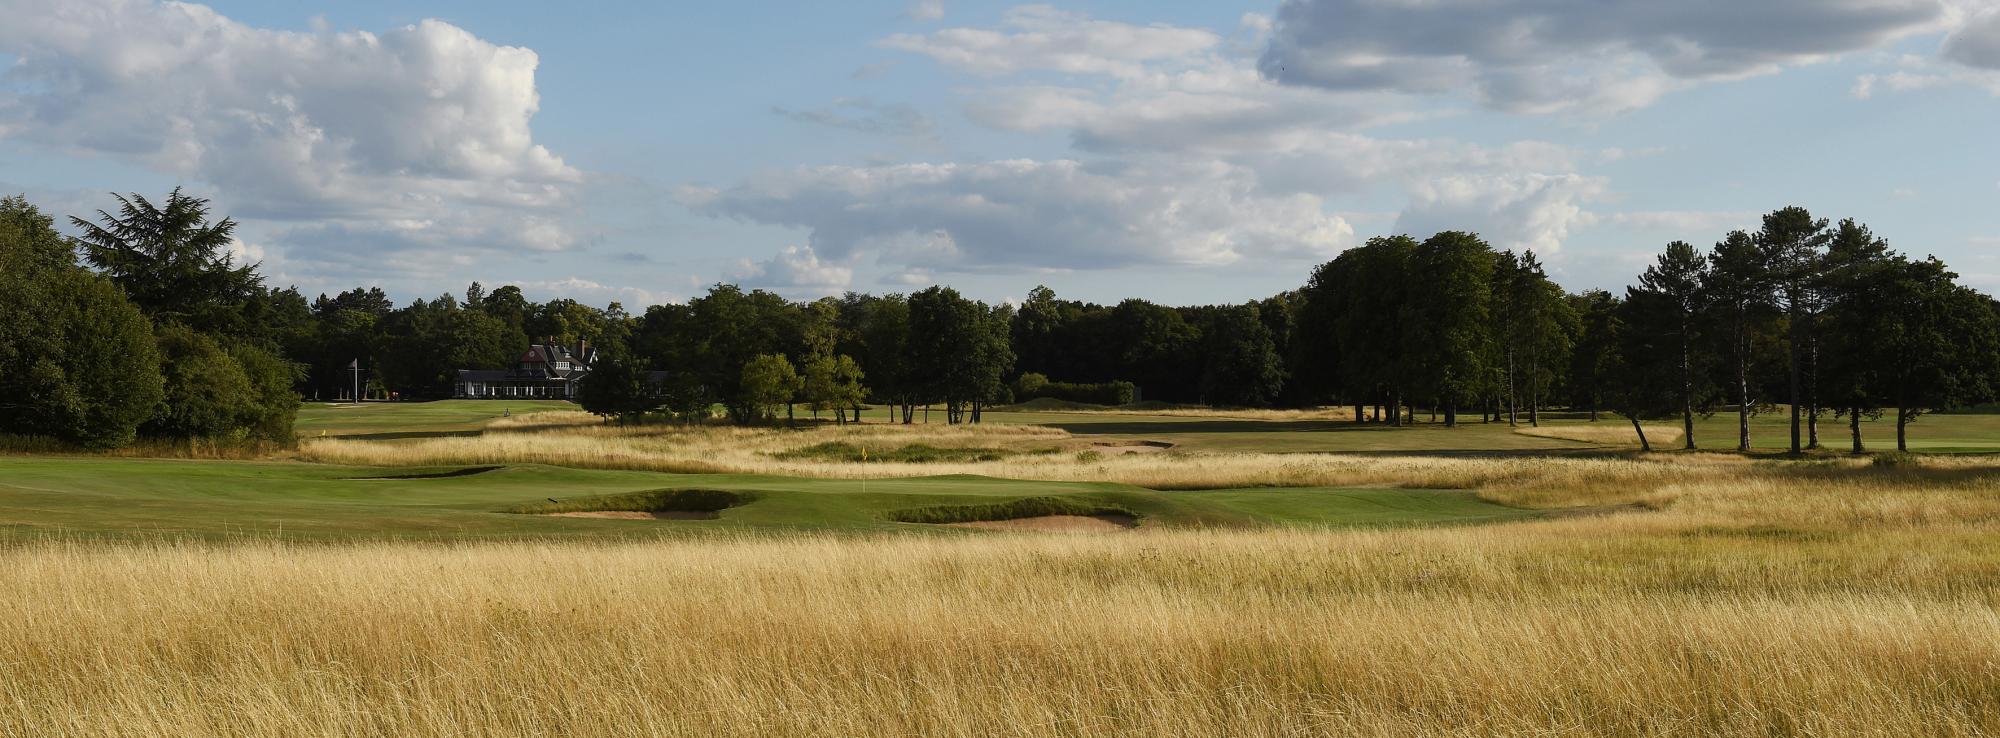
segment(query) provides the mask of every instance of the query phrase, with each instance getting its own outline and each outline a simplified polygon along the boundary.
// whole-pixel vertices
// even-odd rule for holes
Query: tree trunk
[[[1528,406],[1530,426],[1539,427],[1539,394],[1540,390],[1539,377],[1539,352],[1531,349],[1529,361],[1528,390]]]
[[[1518,400],[1516,390],[1516,383],[1514,367],[1514,352],[1512,348],[1508,349],[1507,385],[1507,407],[1508,423],[1510,427],[1518,426]]]
[[[1694,434],[1692,374],[1690,351],[1684,327],[1682,344],[1681,369],[1683,380],[1683,405],[1684,449],[1693,450],[1697,448]]]
[[[1390,415],[1390,427],[1400,427],[1402,424],[1402,406],[1400,393],[1392,391],[1389,399],[1388,408]]]
[[[1792,325],[1786,328],[1788,343],[1788,355],[1792,360],[1790,368],[1790,402],[1792,402],[1792,454],[1796,454],[1805,448],[1798,436],[1803,420],[1798,400],[1803,400],[1799,390],[1802,385],[1802,373],[1804,361],[1801,357],[1806,346],[1800,346],[1797,329],[1805,323],[1798,309],[1798,295],[1795,291],[1790,297],[1792,317]]]
[[[1740,317],[1736,330],[1736,352],[1735,361],[1738,407],[1738,452],[1747,453],[1751,451],[1751,443],[1749,425],[1749,387],[1747,379],[1748,347],[1747,330],[1742,326]]]
[[[1897,429],[1896,433],[1897,437],[1897,450],[1900,452],[1908,452],[1906,428],[1908,423],[1909,414],[1907,408],[1899,407],[1897,411]]]
[[[1806,389],[1807,403],[1807,424],[1808,438],[1807,449],[1820,449],[1821,445],[1817,430],[1817,422],[1822,411],[1817,402],[1818,341],[1816,331],[1812,331],[1812,326],[1808,326],[1808,369]]]
[[[1457,407],[1455,397],[1447,401],[1444,415],[1445,419],[1445,424],[1447,428],[1455,428],[1457,425]]]
[[[1650,453],[1651,449],[1649,441],[1639,420],[1636,416],[1628,416],[1630,421],[1638,436],[1642,446],[1642,451]]]
[[[1862,455],[1866,453],[1860,426],[1860,408],[1850,408],[1849,413],[1849,426],[1852,445],[1852,454],[1857,455]]]
[[[1366,406],[1362,403],[1357,401],[1354,406],[1354,422],[1358,424],[1366,422]]]

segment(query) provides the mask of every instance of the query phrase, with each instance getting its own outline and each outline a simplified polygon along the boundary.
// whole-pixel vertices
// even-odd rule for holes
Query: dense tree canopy
[[[162,396],[159,359],[147,320],[114,283],[77,266],[72,251],[53,227],[53,221],[22,198],[0,198],[0,433],[48,436],[90,448],[108,448],[131,444],[141,423],[152,417]]]

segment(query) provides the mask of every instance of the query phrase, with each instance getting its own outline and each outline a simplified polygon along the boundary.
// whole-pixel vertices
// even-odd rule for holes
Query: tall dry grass
[[[1791,475],[1800,468],[1849,468],[1859,461],[1761,462],[1723,454],[1629,456],[1612,458],[1378,456],[1370,455],[1275,453],[1034,453],[987,461],[913,463],[872,461],[866,463],[810,458],[779,458],[778,454],[833,441],[868,446],[879,453],[910,444],[950,447],[1091,450],[1091,442],[1049,427],[996,425],[960,426],[870,425],[789,429],[710,426],[647,426],[623,428],[598,424],[553,428],[563,421],[528,415],[519,421],[534,432],[489,432],[480,436],[387,441],[328,438],[303,441],[300,456],[311,461],[359,465],[412,466],[534,463],[576,467],[690,473],[742,473],[852,479],[964,474],[1048,481],[1116,482],[1164,490],[1248,487],[1371,486],[1477,490],[1494,501],[1532,507],[1639,504],[1658,508],[1686,491],[1710,483]]]
[[[1516,524],[1401,531],[1145,531],[1091,537],[719,538],[642,543],[362,544],[333,546],[29,543],[0,549],[0,736],[460,736],[1309,736],[1993,735],[2000,732],[2000,473],[1985,459],[1938,459],[1883,467],[1849,459],[1778,463],[1727,455],[1654,454],[1603,458],[1462,458],[1161,454],[1097,459],[1023,457],[968,467],[1169,485],[1247,481],[1466,488],[1511,504],[1590,508],[1600,513]],[[630,464],[765,463],[769,449],[822,442],[821,431],[575,429],[490,434],[479,444],[313,442],[306,453],[414,463],[476,463],[464,455]],[[841,434],[870,444],[1043,444],[1068,442],[1046,429],[862,429]],[[813,464],[789,467],[829,475],[882,473],[879,465]]]
[[[347,545],[343,547],[27,544],[0,552],[0,736],[862,736],[1989,735],[2000,731],[2000,559],[1989,493],[1973,515],[1844,526],[1812,534],[1717,522],[1731,510],[1637,514],[1490,527],[1396,532],[1144,532],[1097,537],[714,540],[632,544]]]

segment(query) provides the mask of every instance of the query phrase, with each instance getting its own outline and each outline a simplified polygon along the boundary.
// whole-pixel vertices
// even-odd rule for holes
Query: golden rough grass
[[[691,473],[754,473],[826,478],[877,478],[961,474],[1050,481],[1116,482],[1163,490],[1285,486],[1394,486],[1435,489],[1475,489],[1494,501],[1535,508],[1585,504],[1639,504],[1658,507],[1690,485],[1786,472],[1800,467],[1797,463],[1757,462],[1728,454],[1656,455],[1610,459],[1529,457],[1494,458],[1374,455],[1174,452],[1142,455],[1056,453],[1012,456],[1001,460],[932,463],[860,462],[775,458],[772,454],[838,440],[882,451],[916,443],[945,447],[1089,449],[1089,442],[1053,428],[1021,425],[933,426],[874,425],[809,427],[796,430],[723,426],[648,426],[624,428],[599,424],[551,429],[532,415],[522,417],[535,432],[490,432],[480,436],[387,441],[330,438],[304,441],[299,456],[311,461],[360,465],[409,466],[535,463],[576,467]],[[1835,460],[1808,466],[1840,468],[1861,462]]]
[[[1945,501],[1946,490],[1826,490],[1795,483],[1762,510],[1805,514],[1782,529],[1730,519],[1766,488],[1711,490],[1699,508],[1488,527],[1388,532],[1142,532],[1106,537],[995,535],[972,538],[737,538],[633,544],[97,545],[42,542],[0,551],[0,736],[865,736],[1990,735],[2000,730],[2000,502],[1988,488],[1922,517],[1892,512]],[[1812,507],[1845,499],[1855,510],[1829,513]]]
[[[1720,454],[1656,454],[1609,458],[1455,458],[1165,454],[1145,458],[1041,459],[1015,470],[1176,483],[1222,480],[1465,488],[1513,504],[1609,511],[1521,524],[1394,531],[1139,531],[1099,537],[1010,534],[942,538],[730,537],[647,543],[350,544],[333,546],[27,543],[0,550],[0,736],[459,736],[1313,736],[1993,735],[2000,732],[2000,472],[1989,459],[1927,459],[1915,466],[1880,467],[1849,459],[1782,463]],[[453,454],[583,453],[593,443],[626,450],[616,463],[667,463],[682,446],[737,464],[773,447],[822,441],[819,431],[585,429],[488,435],[497,445],[313,443],[313,454],[391,454],[408,463],[437,463]],[[847,429],[869,443],[1044,444],[1063,440],[1045,429]],[[863,473],[853,465],[821,465],[824,475]]]

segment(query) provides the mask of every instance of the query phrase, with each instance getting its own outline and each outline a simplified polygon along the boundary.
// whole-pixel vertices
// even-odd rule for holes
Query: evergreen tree
[[[1593,290],[1570,298],[1572,312],[1578,316],[1578,330],[1568,368],[1568,385],[1572,407],[1580,406],[1587,410],[1590,421],[1596,422],[1605,402],[1607,382],[1612,381],[1618,338],[1614,333],[1620,301],[1607,291]]]
[[[1753,348],[1758,326],[1769,320],[1776,306],[1768,257],[1751,234],[1738,230],[1730,233],[1710,251],[1703,290],[1721,326],[1715,337],[1726,345],[1724,351],[1729,363],[1728,381],[1733,392],[1738,418],[1737,450],[1747,453],[1751,448],[1749,419],[1759,402],[1754,398],[1751,371],[1755,355]]]
[[[1823,265],[1823,251],[1830,237],[1827,219],[1814,219],[1805,208],[1795,206],[1780,209],[1764,216],[1762,228],[1754,237],[1775,289],[1775,296],[1787,319],[1788,395],[1791,417],[1791,452],[1797,454],[1805,447],[1801,437],[1804,414],[1815,403],[1808,374],[1814,357],[1815,285]]]
[[[1993,376],[2000,367],[2000,326],[1992,299],[1953,282],[1956,276],[1935,258],[1920,261],[1900,260],[1874,300],[1875,308],[1893,316],[1893,327],[1884,350],[1894,358],[1882,376],[1886,394],[1897,408],[1897,450],[1908,451],[1907,426],[1926,412],[1990,401],[1994,395]]]
[[[1628,288],[1627,298],[1619,304],[1611,329],[1614,338],[1606,396],[1609,408],[1629,421],[1640,439],[1643,451],[1652,451],[1652,446],[1641,421],[1680,412],[1683,397],[1682,374],[1679,369],[1680,343],[1672,334],[1677,322],[1670,297],[1659,291]]]
[[[79,239],[87,262],[125,290],[130,300],[156,322],[178,322],[195,330],[227,338],[263,337],[262,326],[245,318],[246,307],[263,294],[261,280],[252,265],[238,264],[228,249],[234,241],[235,221],[225,218],[210,223],[208,200],[186,196],[176,187],[160,207],[136,193],[129,196],[113,195],[120,204],[118,216],[99,210],[97,223],[72,216],[71,221],[82,233]]]
[[[1677,369],[1678,409],[1683,421],[1683,443],[1685,449],[1695,449],[1694,419],[1697,413],[1707,416],[1711,395],[1703,377],[1702,357],[1698,355],[1700,325],[1706,308],[1701,288],[1706,278],[1706,261],[1691,244],[1675,240],[1640,277],[1639,285],[1629,291],[1626,302],[1629,311],[1658,310],[1659,315],[1628,316],[1627,324],[1665,331],[1654,340],[1664,341],[1671,350],[1670,364]]]
[[[1888,291],[1899,270],[1901,258],[1890,251],[1886,241],[1875,236],[1866,226],[1849,219],[1840,222],[1829,245],[1826,269],[1818,289],[1824,302],[1824,359],[1819,365],[1824,399],[1848,420],[1851,452],[1858,455],[1866,452],[1861,432],[1861,420],[1879,417],[1885,398],[1882,378],[1895,359],[1887,350],[1898,318],[1879,309],[1876,300]]]

